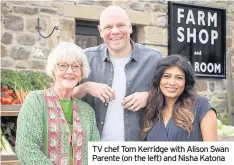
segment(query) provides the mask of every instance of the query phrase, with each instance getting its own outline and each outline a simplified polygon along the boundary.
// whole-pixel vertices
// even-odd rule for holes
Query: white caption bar
[[[203,165],[228,165],[233,164],[234,160],[234,142],[89,142],[88,147],[88,164],[91,165],[153,165],[157,164],[170,165],[187,165],[191,165],[199,163]]]

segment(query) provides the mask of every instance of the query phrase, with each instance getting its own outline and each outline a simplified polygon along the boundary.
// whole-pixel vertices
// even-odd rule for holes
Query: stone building
[[[118,5],[124,8],[127,12],[134,27],[134,34],[138,42],[160,50],[164,55],[168,55],[168,2],[165,0],[150,0],[114,1],[71,0],[67,1],[58,0],[40,1],[3,1],[1,3],[1,69],[31,70],[35,70],[44,72],[45,63],[48,55],[58,42],[63,41],[69,41],[74,42],[83,47],[95,45],[101,42],[98,36],[96,26],[98,23],[99,16],[104,7],[111,5]],[[226,59],[227,75],[226,79],[204,78],[197,78],[197,84],[198,90],[200,94],[208,98],[210,102],[216,109],[221,116],[226,115],[230,115],[231,110],[234,111],[234,98],[233,94],[234,82],[234,2],[228,1],[213,1],[182,1],[181,3],[191,4],[219,8],[226,9]],[[44,38],[40,36],[36,28],[37,24],[37,18],[40,18],[40,33],[45,36],[49,35],[55,26],[58,26],[58,30],[54,30],[54,33],[48,38]],[[79,33],[84,30],[86,23],[91,31],[90,36]]]

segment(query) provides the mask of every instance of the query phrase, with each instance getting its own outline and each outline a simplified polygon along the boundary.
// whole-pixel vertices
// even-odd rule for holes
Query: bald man
[[[91,73],[87,79],[74,89],[74,96],[83,97],[83,100],[90,104],[94,108],[98,127],[102,141],[140,141],[141,126],[141,122],[143,115],[144,108],[147,102],[149,86],[152,79],[153,72],[156,67],[157,63],[162,57],[161,53],[137,43],[130,39],[130,35],[132,32],[132,26],[125,10],[118,6],[109,6],[103,10],[100,16],[100,23],[98,27],[101,37],[105,43],[98,46],[86,49],[86,53],[88,58],[91,70]]]

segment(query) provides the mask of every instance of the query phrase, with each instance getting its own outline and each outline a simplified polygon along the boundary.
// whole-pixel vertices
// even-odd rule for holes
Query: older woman
[[[72,43],[63,42],[58,44],[49,56],[46,69],[46,73],[55,81],[52,87],[48,89],[39,91],[34,91],[30,93],[23,104],[19,114],[17,124],[16,147],[17,156],[21,163],[25,165],[40,165],[50,165],[55,164],[68,165],[82,165],[87,164],[87,153],[88,141],[95,141],[101,139],[97,129],[94,111],[88,104],[80,100],[72,98],[72,92],[77,83],[82,79],[88,77],[90,70],[85,53],[80,47]]]
[[[179,55],[172,55],[162,59],[158,64],[154,76],[153,81],[148,100],[148,104],[144,113],[142,136],[142,139],[149,141],[217,141],[217,130],[216,113],[214,109],[205,98],[198,96],[194,88],[195,82],[195,75],[191,66],[185,58]]]

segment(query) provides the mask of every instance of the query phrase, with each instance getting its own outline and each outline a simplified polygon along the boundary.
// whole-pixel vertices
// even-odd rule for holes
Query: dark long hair
[[[195,77],[193,69],[186,58],[180,55],[171,55],[164,58],[158,62],[157,67],[154,74],[153,81],[151,85],[148,99],[148,103],[144,112],[143,122],[143,126],[141,136],[142,140],[146,139],[147,134],[153,126],[153,120],[156,118],[160,118],[161,112],[165,105],[165,99],[163,94],[160,88],[160,81],[165,70],[172,66],[176,66],[180,68],[184,72],[185,76],[185,86],[184,90],[175,103],[173,107],[173,116],[177,125],[183,129],[190,134],[193,126],[194,116],[191,110],[192,106],[197,100],[197,93],[195,89]]]

